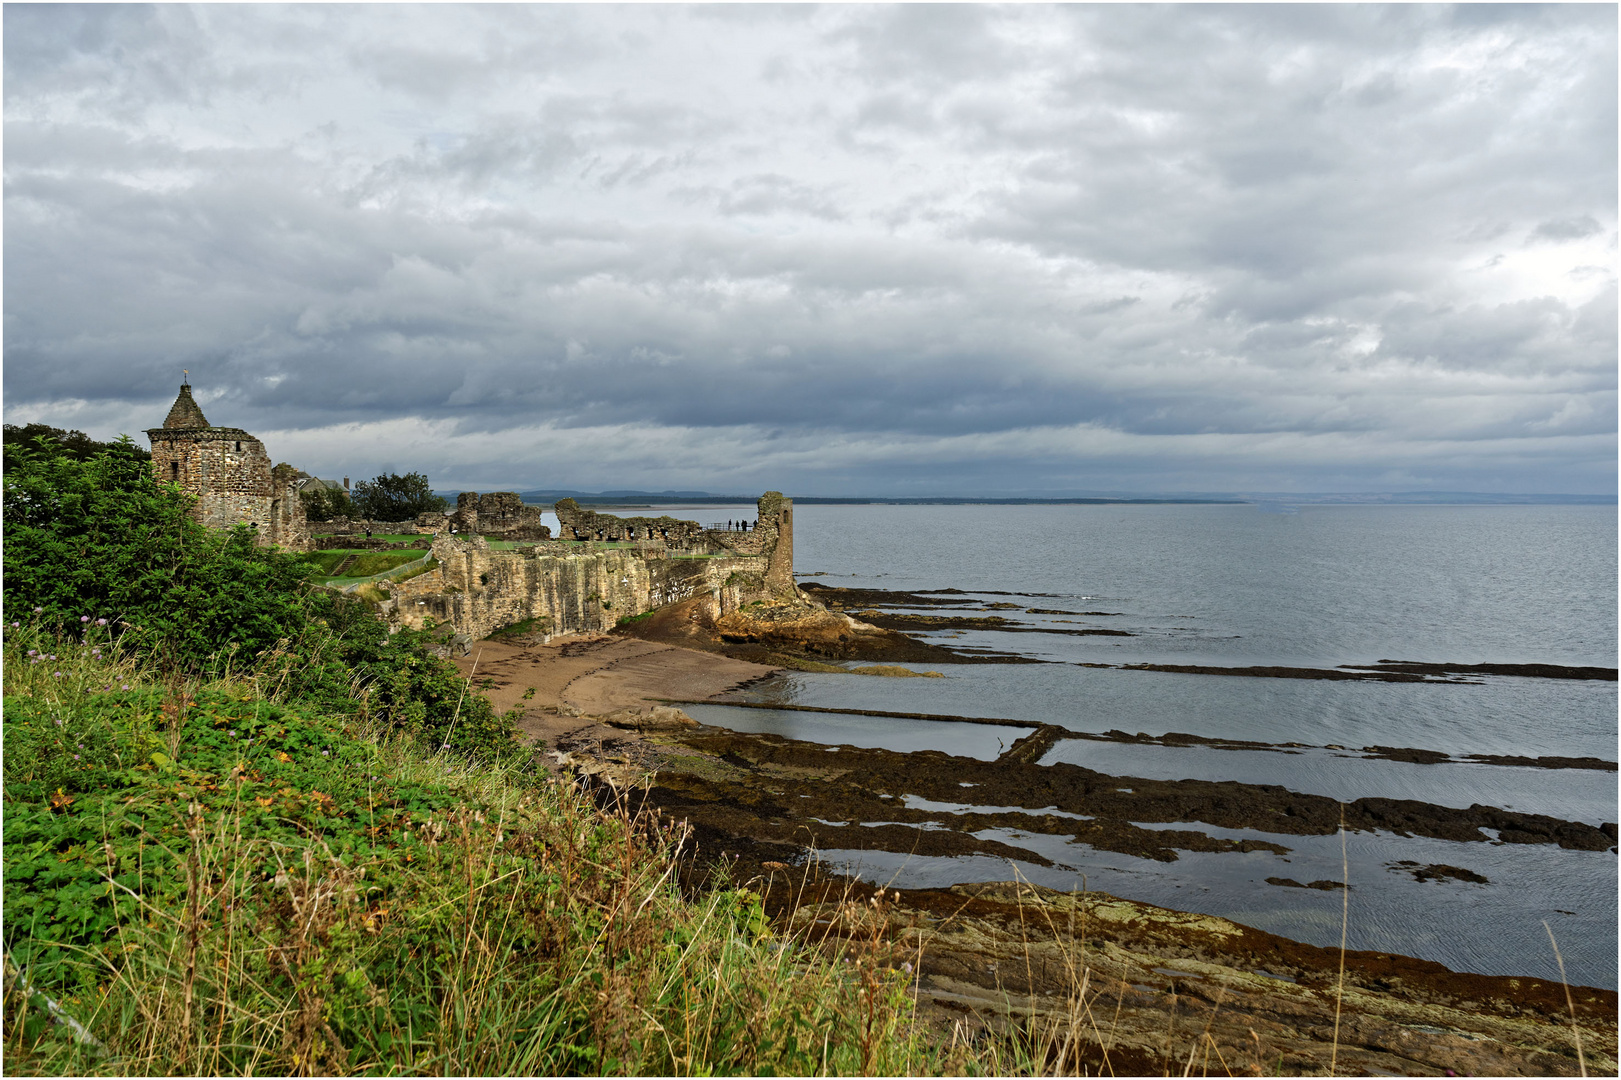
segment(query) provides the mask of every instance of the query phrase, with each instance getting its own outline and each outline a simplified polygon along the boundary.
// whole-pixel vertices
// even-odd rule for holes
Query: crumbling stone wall
[[[765,574],[765,589],[773,596],[783,596],[797,591],[793,577],[793,554],[792,501],[776,491],[768,491],[757,500],[757,515],[754,528],[744,532],[711,531],[708,536],[717,548],[743,555],[761,556],[769,562]]]
[[[481,495],[474,492],[463,492],[458,495],[456,511],[446,519],[446,525],[455,527],[458,532],[493,536],[510,540],[550,540],[550,528],[541,524],[541,507],[524,505],[516,492],[494,492]]]
[[[439,568],[390,587],[394,614],[404,625],[420,628],[429,621],[452,624],[459,633],[478,640],[501,628],[534,618],[541,633],[560,634],[605,632],[626,618],[702,594],[713,597],[721,610],[734,610],[742,603],[746,582],[762,580],[765,560],[757,556],[705,558],[667,557],[663,551],[616,549],[577,552],[577,546],[552,544],[515,550],[492,550],[484,537],[441,534],[432,547]]]
[[[183,385],[163,427],[146,431],[152,444],[152,464],[159,483],[174,483],[196,499],[192,512],[205,526],[228,529],[238,524],[256,525],[261,543],[274,544],[293,550],[306,550],[309,542],[308,525],[297,491],[297,471],[283,465],[274,470],[262,443],[241,429],[211,426],[192,397],[189,385]]]
[[[594,512],[580,507],[574,499],[567,498],[556,503],[554,508],[559,520],[561,537],[567,540],[590,541],[657,541],[674,548],[708,548],[713,546],[711,538],[720,534],[704,529],[699,523],[669,517],[622,517]]]

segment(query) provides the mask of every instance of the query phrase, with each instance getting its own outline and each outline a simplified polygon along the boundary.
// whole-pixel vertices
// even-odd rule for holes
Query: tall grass
[[[285,715],[281,743],[266,733],[250,753],[218,729],[269,708],[251,670],[207,683],[161,686],[156,670],[91,641],[49,640],[18,625],[7,643],[8,792],[36,792],[35,819],[72,840],[37,843],[14,855],[8,816],[8,859],[64,860],[88,879],[84,905],[106,914],[87,931],[49,935],[8,926],[4,1049],[8,1072],[43,1074],[337,1074],[387,1072],[450,1074],[891,1074],[940,1071],[941,1051],[915,1025],[905,972],[896,971],[881,920],[834,952],[773,929],[755,892],[725,882],[694,899],[675,884],[687,837],[683,826],[619,803],[605,807],[568,781],[538,777],[522,765],[464,761],[347,721]],[[58,730],[77,740],[94,727],[106,738],[106,753],[42,781]]]

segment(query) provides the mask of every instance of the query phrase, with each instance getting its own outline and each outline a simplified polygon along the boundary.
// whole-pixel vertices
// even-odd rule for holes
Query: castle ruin
[[[489,496],[464,495],[458,511],[481,525],[478,531],[439,531],[432,543],[432,566],[388,586],[391,596],[381,607],[389,619],[414,628],[447,623],[474,640],[504,627],[532,623],[540,635],[604,632],[622,621],[673,603],[702,598],[715,619],[767,599],[796,596],[792,563],[792,503],[778,492],[768,492],[757,501],[757,526],[747,532],[705,528],[697,523],[670,518],[621,518],[580,509],[571,499],[556,504],[564,538],[496,547],[491,542],[510,543],[511,531],[485,531],[484,505]],[[478,501],[478,518],[465,514]],[[513,520],[511,513],[495,516],[498,522]]]
[[[302,477],[288,465],[273,467],[262,443],[242,429],[211,426],[192,396],[190,384],[184,383],[162,427],[147,430],[155,473],[159,483],[174,483],[196,499],[191,513],[205,525],[226,530],[240,524],[256,528],[260,544],[272,544],[298,552],[309,547],[308,522],[296,489]]]
[[[716,618],[768,599],[795,595],[792,566],[792,503],[773,491],[759,498],[754,526],[746,530],[711,528],[671,517],[619,517],[583,509],[571,498],[555,504],[562,537],[554,541],[538,507],[524,504],[515,492],[462,492],[452,513],[428,513],[407,524],[339,520],[317,523],[321,534],[346,535],[375,526],[422,533],[431,550],[419,564],[401,566],[399,580],[378,581],[389,597],[378,605],[392,624],[419,627],[449,623],[465,636],[479,639],[502,627],[533,623],[542,635],[599,632],[668,604],[702,597]],[[303,552],[314,546],[298,487],[309,478],[286,464],[273,467],[262,442],[241,429],[212,426],[193,397],[189,383],[183,385],[162,427],[147,430],[157,480],[177,485],[196,500],[191,513],[212,528],[255,527],[260,543]]]

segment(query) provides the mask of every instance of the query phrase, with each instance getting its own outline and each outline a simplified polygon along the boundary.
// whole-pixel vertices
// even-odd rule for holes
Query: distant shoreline
[[[1262,507],[1347,506],[1507,506],[1562,505],[1615,506],[1618,502],[1616,494],[1500,494],[1457,492],[1420,492],[1412,493],[1257,493],[1181,496],[972,497],[968,496],[792,496],[798,505],[1162,505],[1249,505]],[[721,506],[753,504],[753,497],[705,494],[699,495],[628,492],[597,494],[557,491],[524,491],[517,493],[526,504],[548,506],[562,498],[571,498],[581,505],[601,507]],[[444,491],[435,493],[452,500],[460,492]]]

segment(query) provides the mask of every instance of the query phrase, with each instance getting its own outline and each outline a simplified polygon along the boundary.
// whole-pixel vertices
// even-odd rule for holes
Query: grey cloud
[[[1582,239],[1599,233],[1603,227],[1591,214],[1585,214],[1578,217],[1559,220],[1544,221],[1538,224],[1533,233],[1533,238],[1557,242]]]
[[[885,8],[750,10],[590,8],[166,9],[103,13],[6,8],[6,418],[81,415],[105,423],[165,406],[180,366],[219,395],[210,409],[312,454],[410,462],[506,483],[588,482],[718,487],[719,478],[878,490],[1064,484],[1095,470],[1141,485],[1286,487],[1399,474],[1512,487],[1540,468],[1545,485],[1614,485],[1614,130],[1599,137],[1615,66],[1613,9],[1498,16],[1487,31],[1440,8]]]
[[[709,187],[671,190],[672,197],[690,202],[702,202],[714,206],[722,215],[767,215],[781,213],[801,213],[829,221],[842,220],[845,216],[831,190],[803,184],[781,174],[761,174],[734,180],[727,188]]]

